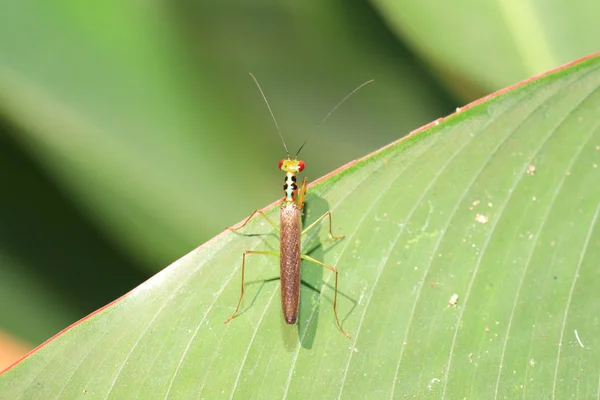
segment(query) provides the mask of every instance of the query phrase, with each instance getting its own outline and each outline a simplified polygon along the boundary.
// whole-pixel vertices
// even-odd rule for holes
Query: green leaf
[[[259,217],[238,234],[227,231],[179,260],[125,296],[54,338],[0,377],[0,392],[7,398],[33,399],[294,398],[539,398],[590,398],[596,395],[600,360],[594,349],[599,348],[598,291],[600,280],[596,261],[600,256],[600,189],[598,184],[600,157],[600,57],[595,56],[477,103],[326,177],[308,191],[306,223],[332,209],[334,232],[347,235],[342,241],[330,242],[324,228],[310,235],[304,245],[313,257],[336,266],[340,272],[338,307],[344,328],[353,335],[350,341],[337,330],[332,311],[332,273],[314,265],[303,263],[302,279],[315,289],[303,285],[298,327],[284,325],[280,309],[275,257],[249,255],[246,278],[246,291],[241,314],[228,324],[223,324],[236,305],[239,294],[241,254],[245,249],[274,250],[279,244],[271,226]],[[267,213],[277,219],[277,207]]]
[[[460,92],[466,89],[457,84],[457,80],[463,85],[477,85],[479,93],[486,93],[567,62],[597,51],[599,45],[600,27],[596,19],[598,3],[593,0],[585,0],[577,3],[563,2],[506,2],[502,1],[480,2],[461,0],[450,2],[427,1],[423,2],[399,2],[392,0],[372,0],[374,4],[396,32],[425,59],[429,60],[431,67],[441,72],[449,85]]]
[[[110,0],[92,4],[62,0],[48,2],[15,0],[4,2],[0,18],[0,168],[11,172],[0,177],[0,185],[9,196],[0,196],[0,253],[8,254],[0,262],[0,281],[12,290],[0,292],[14,301],[0,301],[1,328],[36,344],[139,283],[259,207],[281,196],[281,177],[275,166],[284,153],[273,122],[248,72],[252,71],[260,80],[289,146],[294,152],[306,138],[307,176],[312,180],[395,139],[455,107],[408,52],[399,45],[366,3],[349,8],[335,1],[308,3],[299,8],[291,3],[273,8],[253,3],[169,2],[159,5],[135,1]],[[361,83],[374,77],[377,81],[346,102],[315,132],[315,127],[340,99]],[[39,307],[44,318],[23,311],[25,304],[10,293],[18,291],[27,297],[27,307]],[[37,288],[41,280],[44,286],[33,295],[25,288]],[[42,294],[59,298],[50,303]],[[356,25],[363,31],[357,40]],[[93,288],[80,282],[94,282]]]

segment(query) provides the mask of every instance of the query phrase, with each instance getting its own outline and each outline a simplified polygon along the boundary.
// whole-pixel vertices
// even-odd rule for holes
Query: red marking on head
[[[282,166],[285,160],[286,159],[281,159],[278,164],[278,168],[281,169]]]
[[[305,167],[305,163],[304,162],[300,160],[298,163],[299,169],[298,167],[298,172],[302,172],[303,171]]]

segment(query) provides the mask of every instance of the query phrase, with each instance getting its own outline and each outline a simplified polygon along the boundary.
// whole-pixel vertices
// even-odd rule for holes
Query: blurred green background
[[[358,0],[252,1],[111,1],[95,2],[6,0],[0,9],[0,330],[34,346],[95,309],[116,298],[232,224],[281,197],[282,175],[275,165],[285,154],[270,116],[248,72],[253,72],[261,83],[292,153],[310,136],[301,154],[307,165],[305,173],[311,181],[354,159],[359,158],[468,102],[503,87],[591,53],[600,49],[599,3],[592,1],[515,2]],[[376,81],[355,94],[317,131],[316,126],[338,101],[371,77]]]

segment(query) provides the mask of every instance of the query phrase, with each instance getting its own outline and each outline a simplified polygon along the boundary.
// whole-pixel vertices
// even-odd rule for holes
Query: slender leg
[[[298,207],[298,209],[302,210],[303,209],[305,200],[308,181],[307,177],[304,177],[303,181],[297,193],[297,198],[296,203]]]
[[[237,227],[228,227],[227,229],[232,230],[230,231],[235,231],[244,227],[254,215],[258,213],[264,217],[277,231],[279,231],[279,227],[261,210],[257,209],[245,220],[241,226]]]
[[[334,293],[333,308],[336,321],[338,327],[343,334],[350,339],[352,337],[348,333],[344,331],[339,320],[336,307],[337,305],[337,300],[338,278],[338,270],[333,267],[323,263],[309,256],[305,255],[301,255],[301,258],[307,261],[309,261],[322,266],[330,270],[335,273],[335,280]]]
[[[329,219],[329,236],[333,239],[340,239],[344,237],[344,235],[336,236],[333,235],[332,230],[332,224],[331,213],[329,210],[310,225],[304,229],[300,234],[304,234],[316,226],[320,221],[326,217],[330,218]]]
[[[242,300],[244,293],[244,288],[245,266],[245,260],[247,255],[251,254],[255,254],[270,255],[279,257],[281,255],[277,252],[263,251],[245,251],[243,254],[242,268],[241,291],[240,297],[236,308],[234,312],[225,322],[226,324],[235,317],[239,310]]]

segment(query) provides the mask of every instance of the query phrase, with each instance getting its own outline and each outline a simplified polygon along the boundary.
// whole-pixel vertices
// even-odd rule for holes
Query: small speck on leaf
[[[450,298],[448,302],[449,306],[453,307],[456,306],[457,303],[459,298],[458,294],[454,293]]]
[[[487,217],[484,215],[480,214],[476,214],[475,219],[475,221],[480,222],[478,223],[484,224],[488,222],[488,217]]]

